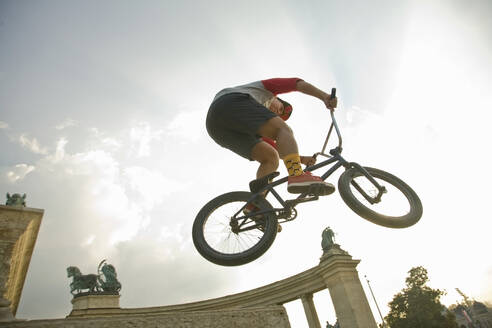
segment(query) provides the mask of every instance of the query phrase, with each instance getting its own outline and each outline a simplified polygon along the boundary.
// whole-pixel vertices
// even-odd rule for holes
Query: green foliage
[[[444,306],[440,303],[440,297],[446,293],[438,289],[433,289],[427,286],[428,278],[427,270],[422,266],[412,268],[409,272],[409,276],[406,279],[406,287],[399,293],[394,296],[393,300],[389,303],[390,311],[385,319],[390,328],[458,328],[454,314],[446,310]]]

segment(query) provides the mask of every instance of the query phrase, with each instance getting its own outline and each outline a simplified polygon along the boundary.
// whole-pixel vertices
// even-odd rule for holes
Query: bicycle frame
[[[278,194],[274,188],[288,181],[288,177],[284,177],[267,185],[252,195],[246,204],[231,217],[231,225],[237,224],[237,228],[241,228],[249,218],[258,216],[264,214],[275,213],[278,218],[282,213],[286,216],[286,214],[290,214],[296,205],[300,203],[318,200],[320,196],[310,195],[306,193],[299,195],[296,199],[285,200]],[[342,149],[342,138],[332,109],[330,112],[332,121],[329,131],[321,151],[312,155],[316,158],[319,155],[329,158],[319,163],[305,168],[305,171],[313,171],[331,164],[333,164],[320,178],[324,181],[342,166],[346,169],[354,168],[367,178],[378,190],[376,197],[372,197],[365,192],[354,180],[351,183],[369,203],[374,204],[380,202],[382,195],[386,190],[384,186],[379,185],[377,181],[358,163],[346,161],[341,155]],[[275,197],[283,208],[274,208],[266,210],[262,210],[247,214],[238,216],[249,203],[254,202],[257,197],[265,197],[270,193]],[[330,150],[328,155],[325,150],[334,127],[338,137],[338,146]],[[257,222],[255,225],[249,226],[240,230],[243,231],[258,228]],[[293,219],[286,219],[287,222]],[[238,223],[241,219],[243,223]]]

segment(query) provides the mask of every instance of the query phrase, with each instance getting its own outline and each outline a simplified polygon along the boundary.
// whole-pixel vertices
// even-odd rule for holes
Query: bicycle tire
[[[228,253],[216,249],[215,245],[211,245],[205,235],[205,228],[210,217],[222,207],[237,202],[241,203],[233,206],[236,209],[228,211],[228,218],[232,217],[252,196],[252,192],[231,192],[219,196],[210,201],[200,210],[195,219],[192,230],[193,241],[196,249],[204,258],[213,263],[224,266],[236,266],[248,263],[256,259],[265,253],[269,249],[276,237],[278,221],[274,214],[265,214],[262,220],[262,224],[263,230],[259,229],[253,229],[256,234],[261,236],[256,244],[251,247],[236,253]],[[263,198],[259,198],[255,201],[255,205],[261,210],[272,209],[272,207],[268,201]],[[235,238],[232,234],[237,235],[236,238],[240,239],[239,234],[234,234],[229,226],[229,237]]]
[[[422,204],[418,196],[413,189],[397,177],[387,172],[377,169],[368,167],[364,167],[375,179],[384,181],[383,185],[392,185],[392,189],[396,189],[405,197],[408,202],[409,209],[407,213],[398,216],[382,214],[372,209],[367,205],[360,201],[356,196],[357,190],[351,188],[351,183],[355,178],[363,176],[362,172],[354,168],[347,169],[340,177],[338,181],[339,192],[344,202],[357,214],[367,220],[375,224],[391,228],[404,228],[409,227],[417,223],[420,219],[423,213],[423,209]],[[382,203],[385,199],[385,193],[382,197]]]

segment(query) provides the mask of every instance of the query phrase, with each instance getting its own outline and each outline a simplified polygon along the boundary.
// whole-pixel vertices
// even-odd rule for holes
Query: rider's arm
[[[297,90],[303,93],[317,98],[323,101],[325,104],[327,108],[332,109],[336,108],[337,102],[337,101],[336,97],[332,99],[331,98],[330,94],[328,94],[309,83],[302,80],[299,80],[296,82]]]
[[[297,91],[297,85],[296,83],[302,79],[296,78],[273,78],[271,79],[263,80],[261,81],[264,87],[275,95],[286,93],[294,91]]]

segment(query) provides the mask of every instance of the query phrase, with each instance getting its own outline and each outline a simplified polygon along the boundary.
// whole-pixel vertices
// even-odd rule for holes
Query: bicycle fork
[[[381,200],[382,195],[387,192],[386,188],[385,187],[380,185],[364,168],[360,164],[353,162],[349,163],[349,165],[360,172],[378,189],[378,193],[376,197],[372,197],[365,192],[355,180],[352,180],[351,183],[358,192],[371,204],[376,204],[380,202]]]

